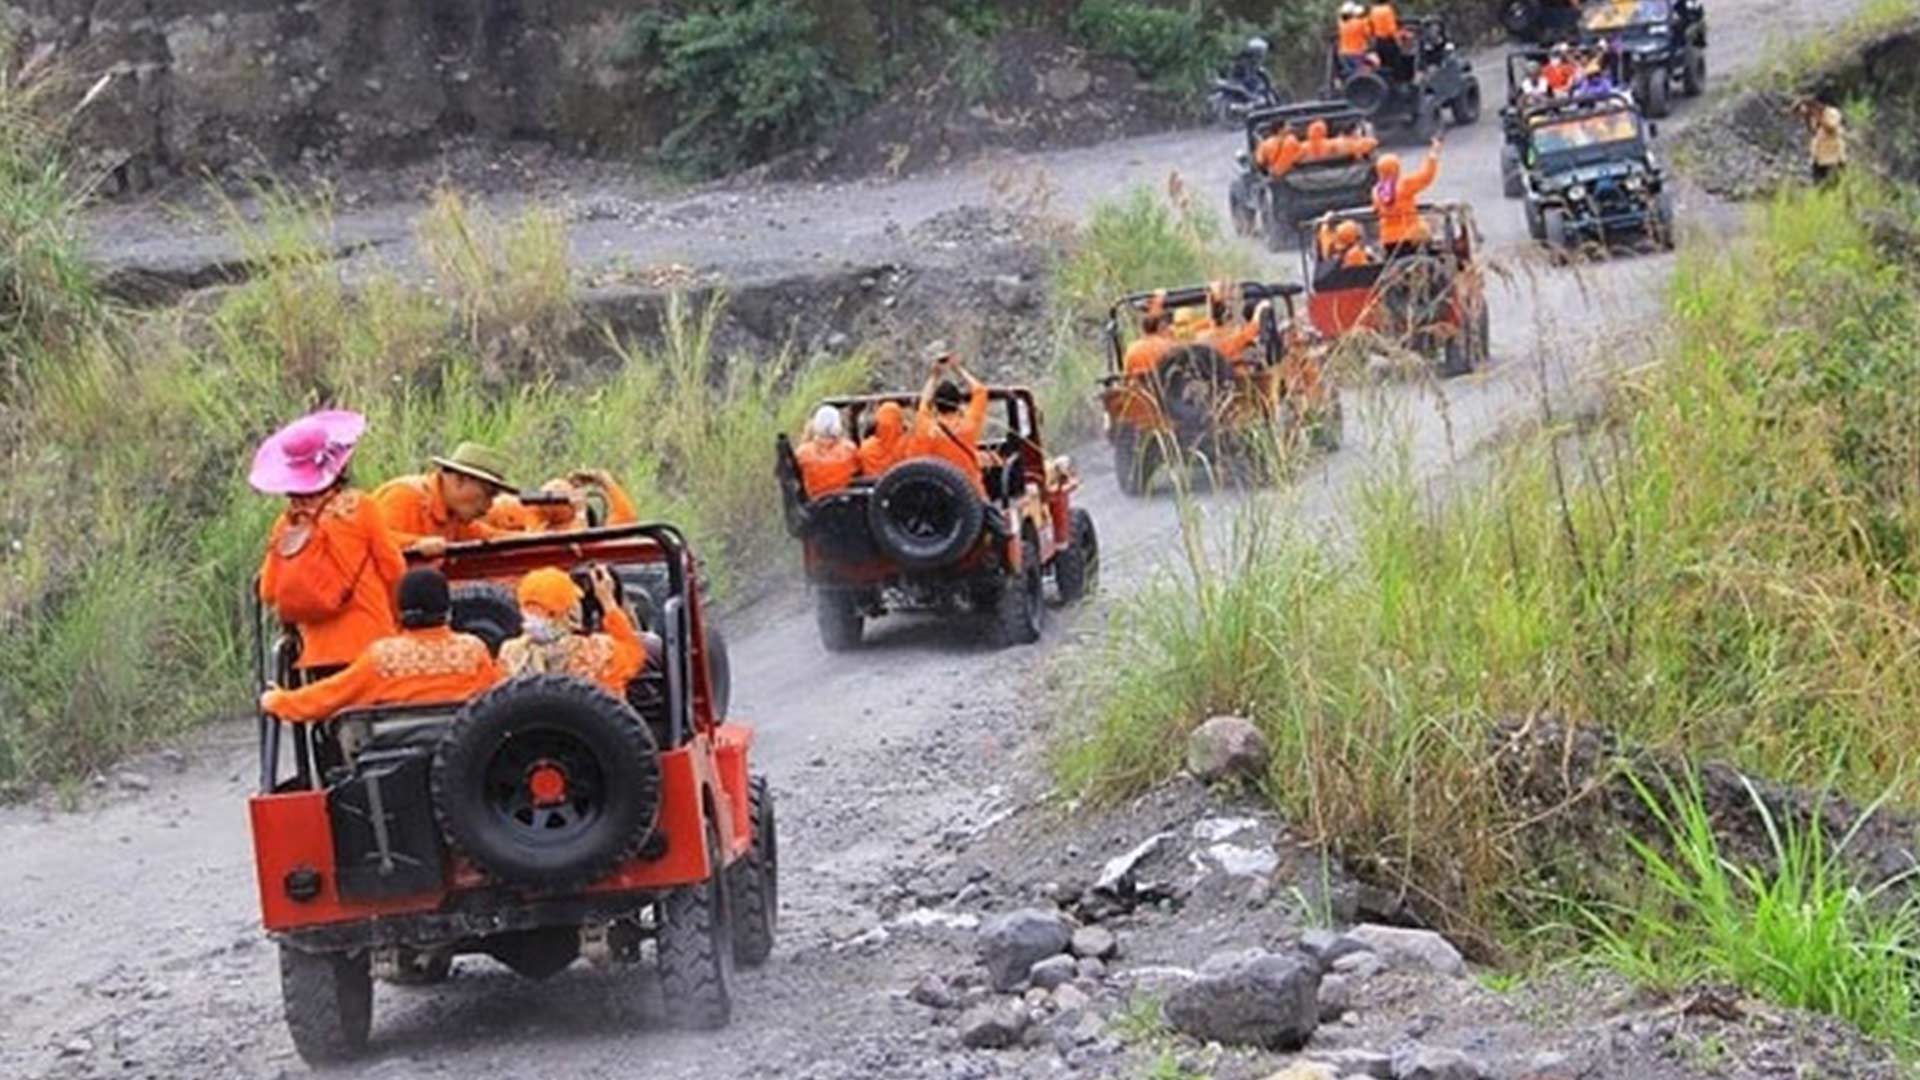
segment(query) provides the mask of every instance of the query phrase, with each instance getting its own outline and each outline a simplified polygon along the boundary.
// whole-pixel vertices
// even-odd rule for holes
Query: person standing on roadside
[[[285,496],[288,504],[273,525],[258,579],[258,597],[299,633],[301,645],[295,667],[303,684],[345,668],[372,643],[393,633],[398,625],[393,596],[406,569],[404,559],[373,500],[351,486],[346,469],[367,422],[359,413],[327,409],[296,420],[265,440],[256,452],[248,478],[251,486],[265,494]]]
[[[1795,104],[1792,110],[1808,128],[1810,135],[1809,155],[1810,161],[1810,177],[1815,184],[1824,185],[1833,181],[1846,165],[1848,156],[1847,142],[1843,115],[1839,109],[1814,98],[1805,98]]]

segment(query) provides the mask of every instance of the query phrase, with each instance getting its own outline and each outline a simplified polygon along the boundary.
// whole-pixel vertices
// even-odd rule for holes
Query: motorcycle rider
[[[1230,62],[1225,77],[1226,81],[1244,92],[1253,107],[1263,107],[1277,102],[1278,98],[1267,68],[1269,44],[1262,36],[1250,38],[1240,53]]]

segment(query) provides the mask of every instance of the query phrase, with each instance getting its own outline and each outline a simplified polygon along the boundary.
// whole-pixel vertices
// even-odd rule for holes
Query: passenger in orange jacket
[[[580,531],[591,527],[589,493],[597,488],[606,501],[606,516],[601,526],[634,525],[639,519],[637,508],[630,497],[606,469],[582,469],[542,485],[541,491],[547,495],[564,497],[566,501],[529,504],[514,495],[498,495],[484,520],[489,525],[507,532],[547,533]]]
[[[794,450],[806,496],[811,499],[842,490],[849,486],[859,470],[859,449],[845,437],[839,410],[831,405],[821,405],[808,427],[808,437]]]
[[[1429,230],[1418,209],[1419,196],[1437,177],[1440,141],[1436,138],[1421,167],[1410,174],[1402,176],[1400,158],[1393,154],[1382,155],[1376,163],[1378,181],[1372,193],[1372,205],[1379,217],[1382,246],[1390,252],[1398,247],[1423,243],[1429,238]]]
[[[595,566],[591,573],[593,588],[603,614],[603,632],[588,634],[579,631],[581,591],[568,574],[556,568],[540,568],[524,575],[516,591],[522,614],[523,633],[503,644],[499,663],[508,678],[539,674],[569,675],[597,685],[624,701],[628,684],[644,669],[650,651],[658,651],[657,642],[644,641],[620,603],[611,573],[605,566]]]
[[[1361,134],[1330,138],[1328,124],[1323,120],[1315,120],[1309,123],[1301,161],[1313,162],[1342,157],[1360,158],[1370,154],[1378,146],[1378,140],[1372,136]]]
[[[978,452],[979,438],[984,428],[989,401],[988,389],[952,356],[944,354],[936,361],[918,405],[913,432],[908,441],[907,457],[937,457],[951,462],[969,478],[978,492],[984,496],[985,488]],[[957,373],[970,387],[962,409],[963,399],[957,386],[944,378],[949,371]]]
[[[1364,230],[1358,222],[1348,219],[1334,226],[1323,220],[1318,233],[1320,253],[1323,264],[1337,264],[1342,267],[1351,268],[1369,265],[1373,260],[1364,242]]]
[[[1548,62],[1540,72],[1550,93],[1554,96],[1567,96],[1581,75],[1581,66],[1573,56],[1571,46],[1563,42],[1553,46]]]
[[[878,478],[905,456],[907,441],[904,409],[896,402],[884,402],[875,410],[874,431],[861,442],[858,452],[859,473],[869,478]]]
[[[1261,329],[1271,305],[1271,301],[1263,300],[1258,303],[1251,317],[1238,327],[1219,325],[1201,337],[1202,343],[1212,347],[1229,360],[1238,361],[1259,339]]]
[[[1161,290],[1150,299],[1141,319],[1141,336],[1128,347],[1122,365],[1127,376],[1142,376],[1151,374],[1165,357],[1179,344],[1173,336],[1165,310],[1165,293]]]
[[[1373,42],[1393,42],[1397,48],[1400,28],[1396,10],[1393,4],[1387,0],[1381,0],[1372,5],[1367,13],[1367,21]]]
[[[481,694],[501,680],[501,671],[481,639],[450,629],[450,591],[445,577],[436,569],[423,567],[407,571],[398,588],[400,633],[376,641],[344,670],[297,689],[269,689],[259,699],[262,712],[287,720],[309,722],[325,720],[349,708],[417,704],[460,704]]]
[[[1289,126],[1284,125],[1271,133],[1257,145],[1255,153],[1255,163],[1260,169],[1273,178],[1277,179],[1287,174],[1300,159],[1305,147]]]
[[[1337,27],[1337,60],[1343,74],[1349,75],[1370,66],[1377,66],[1378,60],[1371,54],[1373,34],[1364,9],[1357,3],[1350,2],[1343,5],[1339,12]]]

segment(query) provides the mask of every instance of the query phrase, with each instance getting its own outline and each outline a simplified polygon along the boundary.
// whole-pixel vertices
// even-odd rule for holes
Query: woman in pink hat
[[[260,574],[260,596],[286,623],[299,629],[302,644],[297,664],[303,683],[345,667],[375,641],[395,633],[398,623],[394,608],[397,585],[406,568],[404,558],[372,500],[349,486],[346,467],[367,423],[362,415],[345,410],[326,410],[299,419],[269,437],[256,452],[248,482],[259,492],[288,497],[288,506],[275,523]]]

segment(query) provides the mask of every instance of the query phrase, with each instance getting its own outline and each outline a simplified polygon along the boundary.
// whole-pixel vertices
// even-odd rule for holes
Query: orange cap
[[[568,574],[560,570],[548,567],[529,572],[520,581],[516,596],[522,608],[535,610],[549,618],[556,619],[567,616],[584,595]]]

